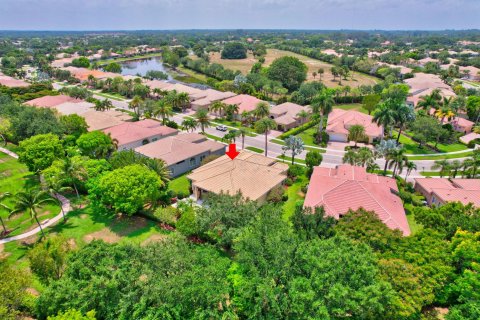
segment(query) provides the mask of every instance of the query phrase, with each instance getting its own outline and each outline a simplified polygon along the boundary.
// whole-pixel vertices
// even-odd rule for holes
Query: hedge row
[[[318,124],[319,121],[317,120],[313,120],[311,121],[306,123],[298,127],[291,129],[288,131],[278,136],[278,138],[283,140],[287,138],[292,135],[296,135]]]

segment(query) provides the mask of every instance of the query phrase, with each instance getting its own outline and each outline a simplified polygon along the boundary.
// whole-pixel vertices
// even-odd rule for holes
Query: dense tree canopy
[[[285,56],[274,60],[268,69],[268,78],[275,81],[279,81],[283,86],[290,91],[297,90],[300,86],[306,79],[307,75],[307,66],[297,58],[288,56]]]
[[[64,150],[62,144],[57,135],[49,134],[40,134],[42,135],[37,135],[22,141],[19,146],[19,161],[25,164],[31,172],[35,172],[48,168],[55,160],[64,156]]]
[[[237,42],[230,42],[225,44],[223,49],[221,53],[221,58],[224,59],[243,59],[247,57],[247,50],[245,46],[241,43]]]

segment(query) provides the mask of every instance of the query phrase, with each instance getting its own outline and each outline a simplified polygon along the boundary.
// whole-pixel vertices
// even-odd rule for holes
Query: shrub
[[[284,183],[286,186],[291,186],[293,184],[293,180],[291,178],[287,178]]]
[[[270,191],[267,196],[267,201],[277,203],[282,201],[283,200],[284,192],[284,188],[281,186],[277,186]]]
[[[245,59],[247,56],[247,50],[245,46],[241,43],[237,42],[229,42],[231,43],[226,43],[221,53],[221,58],[224,59]]]
[[[166,122],[166,126],[174,129],[178,129],[179,128],[178,124],[175,121],[169,120]]]
[[[299,176],[303,174],[304,173],[304,169],[302,166],[298,165],[294,164],[296,165],[291,165],[288,170],[287,174],[290,178],[294,179]]]
[[[189,208],[189,209],[183,211],[180,218],[178,220],[176,224],[177,230],[186,236],[191,236],[196,234],[198,229],[197,227],[194,209],[193,208]]]
[[[186,198],[189,196],[189,193],[186,193],[182,191],[178,192],[176,196],[178,197],[176,198],[180,200]]]
[[[173,207],[169,206],[167,207],[161,207],[156,210],[154,214],[154,215],[159,221],[170,225],[175,226],[179,213],[177,209]]]
[[[404,191],[399,191],[399,196],[402,200],[403,202],[407,204],[411,204],[413,200],[413,195],[411,193]]]
[[[318,124],[318,121],[313,120],[302,125],[292,129],[280,135],[278,138],[283,140],[287,138],[292,135],[296,135]]]

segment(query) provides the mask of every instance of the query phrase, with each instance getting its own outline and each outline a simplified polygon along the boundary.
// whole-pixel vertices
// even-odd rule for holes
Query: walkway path
[[[22,234],[8,238],[0,239],[0,244],[4,244],[10,242],[27,238],[41,232],[40,226]],[[71,205],[69,200],[60,194],[56,194],[55,196],[62,204],[62,208],[65,215],[72,210]],[[60,213],[56,216],[48,220],[44,221],[41,225],[43,229],[53,225],[60,220],[63,219],[63,214],[61,209]],[[11,156],[16,159],[18,159],[18,155],[11,151],[7,149],[0,147],[0,151]]]

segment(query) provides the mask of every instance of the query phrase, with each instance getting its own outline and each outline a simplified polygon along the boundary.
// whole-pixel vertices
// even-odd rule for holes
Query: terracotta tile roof
[[[22,80],[19,80],[9,76],[4,75],[2,74],[4,73],[0,74],[0,85],[1,85],[12,88],[13,87],[25,87],[30,86],[30,83],[26,82]]]
[[[92,109],[92,110],[82,113],[81,116],[84,117],[89,127],[89,131],[102,130],[122,123],[128,121],[132,119],[132,117],[125,113],[118,111],[114,110],[102,111],[96,111]]]
[[[476,207],[480,207],[480,179],[458,179],[436,178],[415,178],[415,183],[420,186],[429,193],[436,196],[441,202],[453,202],[458,201],[464,204],[473,203]]]
[[[178,130],[165,126],[163,126],[160,122],[150,119],[134,122],[125,122],[115,126],[113,126],[103,130],[106,134],[110,134],[112,138],[117,140],[120,146],[126,144],[151,138],[157,136],[163,136],[172,135],[178,133]]]
[[[208,151],[213,152],[225,149],[225,145],[217,142],[207,140],[204,136],[197,134],[179,134],[181,135],[167,137],[140,147],[136,148],[135,151],[151,158],[161,159],[165,161],[167,165],[172,165],[181,161],[183,161]]]
[[[374,137],[378,137],[382,135],[383,131],[383,127],[378,125],[373,122],[373,117],[362,113],[357,111],[337,109],[333,109],[328,118],[326,132],[329,133],[335,133],[348,134],[348,129],[353,125],[362,125],[365,129],[365,133],[369,136]]]
[[[99,70],[92,70],[85,68],[79,68],[71,66],[68,67],[62,68],[60,69],[65,70],[69,70],[73,77],[74,77],[80,81],[87,81],[89,76],[92,75],[94,78],[99,79],[113,78],[117,77],[121,77],[121,75],[116,73],[106,72]]]
[[[394,192],[398,192],[395,180],[391,178],[367,173],[365,168],[348,165],[341,165],[334,168],[329,168],[315,167],[306,196],[304,204],[305,207],[318,207],[323,206],[327,215],[333,216],[337,219],[341,216],[347,213],[350,209],[355,210],[363,208],[369,211],[374,211],[380,219],[391,229],[398,229],[402,231],[404,235],[409,235],[410,231],[403,206],[402,201]]]
[[[67,102],[84,102],[83,100],[74,98],[66,95],[60,95],[56,96],[46,96],[38,98],[25,102],[26,105],[41,107],[47,107],[49,108],[54,107]]]
[[[223,156],[195,170],[187,177],[191,180],[193,185],[204,190],[218,194],[222,192],[233,195],[239,192],[246,198],[253,200],[257,200],[266,194],[276,186],[283,182],[287,178],[286,173],[288,169],[288,165],[280,163],[273,159],[245,151],[242,151],[233,161],[227,156]]]
[[[468,134],[467,134],[459,138],[460,141],[466,144],[467,144],[471,141],[480,138],[480,134],[474,133],[473,132]]]
[[[212,89],[208,89],[195,94],[191,95],[191,97],[194,101],[192,102],[192,106],[202,107],[205,106],[209,106],[212,102],[221,100],[235,96],[236,94],[232,92],[224,92]]]
[[[449,85],[444,83],[438,75],[422,73],[415,73],[415,75],[413,78],[407,79],[404,81],[410,88],[409,92],[411,96],[406,100],[413,102],[415,107],[416,106],[421,97],[428,95],[435,89],[439,89],[442,96],[448,97],[452,97],[457,96]]]
[[[234,104],[239,106],[239,113],[240,114],[245,111],[249,112],[254,110],[259,102],[263,101],[253,96],[242,94],[229,98],[228,98],[222,101],[223,102],[228,105]]]

